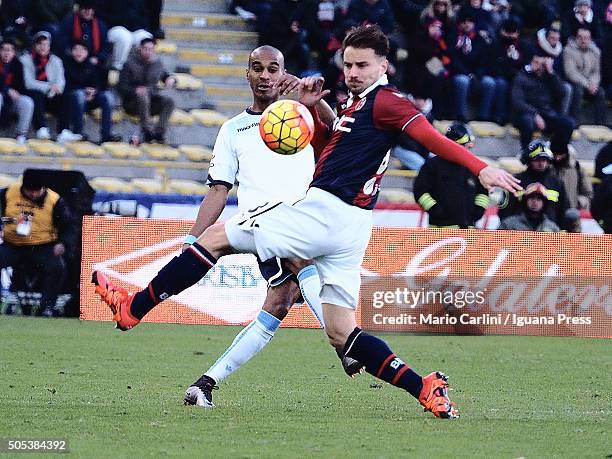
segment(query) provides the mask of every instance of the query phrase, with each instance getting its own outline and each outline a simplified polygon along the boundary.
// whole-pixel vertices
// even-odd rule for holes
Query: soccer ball
[[[279,154],[286,155],[292,155],[300,151],[308,145],[314,134],[314,122],[312,116],[307,108],[302,104],[296,101],[290,100],[279,100],[268,106],[261,116],[259,126],[260,134],[264,142],[269,149]]]

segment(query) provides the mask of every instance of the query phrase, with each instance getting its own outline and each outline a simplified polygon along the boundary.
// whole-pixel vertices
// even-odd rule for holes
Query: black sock
[[[179,293],[198,282],[218,261],[206,249],[196,242],[180,255],[174,258],[162,268],[149,284],[147,288],[137,293],[134,298],[131,307],[131,312],[134,317],[141,319],[160,302],[174,295]]]
[[[344,349],[344,354],[359,361],[365,365],[366,371],[376,377],[405,390],[418,399],[423,386],[421,377],[411,369],[400,359],[395,355],[384,341],[363,331],[357,327],[351,334],[348,339]]]

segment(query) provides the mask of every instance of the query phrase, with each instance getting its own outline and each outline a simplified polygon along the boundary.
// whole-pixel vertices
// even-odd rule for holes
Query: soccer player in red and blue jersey
[[[510,174],[487,165],[462,147],[441,135],[402,94],[387,84],[386,76],[389,41],[377,25],[357,27],[349,31],[344,41],[344,72],[351,94],[335,121],[329,138],[324,139],[327,127],[318,117],[315,109],[311,109],[317,125],[317,136],[312,146],[321,152],[310,187],[305,197],[294,204],[277,203],[238,215],[224,224],[209,227],[190,248],[169,262],[143,291],[133,294],[112,284],[103,276],[93,274],[97,292],[110,307],[120,329],[135,327],[145,314],[164,299],[181,292],[201,279],[222,255],[239,252],[257,253],[262,260],[278,257],[296,261],[296,266],[304,266],[302,260],[312,260],[313,264],[301,268],[297,274],[303,296],[312,305],[322,304],[325,329],[331,343],[342,355],[360,361],[369,373],[408,392],[437,417],[451,419],[458,417],[457,409],[448,397],[446,376],[440,372],[433,372],[423,378],[392,352],[384,341],[363,331],[357,326],[355,315],[360,285],[360,269],[372,228],[372,209],[376,203],[381,179],[388,165],[390,149],[400,135],[409,135],[431,151],[472,171],[486,188],[498,186],[514,193],[521,188]],[[325,94],[320,83],[302,82],[301,90],[312,97],[299,97],[306,105],[313,106]],[[188,389],[194,393],[200,389],[197,382]]]

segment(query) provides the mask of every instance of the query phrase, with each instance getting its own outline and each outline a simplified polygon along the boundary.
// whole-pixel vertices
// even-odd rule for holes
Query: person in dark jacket
[[[38,31],[43,30],[50,32],[54,41],[59,29],[59,24],[66,16],[72,12],[74,0],[31,0],[31,13],[34,30]]]
[[[158,87],[158,82],[163,82],[166,88],[172,88],[176,83],[176,79],[168,73],[155,53],[155,41],[151,38],[146,38],[141,43],[138,51],[132,54],[121,71],[117,88],[123,100],[123,106],[127,113],[139,116],[142,133],[144,142],[156,141],[161,143],[165,143],[165,134],[170,117],[174,109],[174,100],[168,96],[160,94]],[[159,114],[159,121],[155,127],[151,126],[150,117]]]
[[[560,232],[560,227],[546,216],[546,209],[549,204],[548,196],[548,190],[541,184],[536,182],[527,186],[522,196],[520,213],[508,217],[502,220],[499,229],[502,230],[527,231],[554,232]]]
[[[414,195],[419,205],[429,214],[429,227],[464,228],[475,227],[476,221],[481,218],[489,204],[489,197],[487,192],[474,175],[465,168],[436,156],[428,159],[421,168],[414,184]],[[461,123],[453,123],[448,128],[446,136],[466,148],[473,148],[474,137],[468,127]]]
[[[591,203],[591,213],[593,217],[602,227],[606,234],[612,234],[612,163],[603,169],[601,183],[596,187],[593,199]]]
[[[553,71],[553,60],[540,51],[536,50],[528,65],[519,72],[513,83],[511,95],[514,115],[514,125],[519,129],[522,148],[526,148],[533,136],[533,132],[537,129],[549,135],[553,143],[561,148],[569,143],[576,123],[572,118],[561,114],[561,106],[565,93],[561,79]]]
[[[500,125],[505,125],[508,120],[508,105],[511,85],[515,77],[525,65],[525,47],[520,38],[520,25],[516,19],[511,18],[504,21],[501,25],[498,37],[492,44],[489,74],[494,78],[495,84],[495,90],[493,116],[493,120]]]
[[[112,47],[108,39],[107,33],[108,31],[105,22],[96,15],[94,0],[78,0],[78,11],[69,15],[61,22],[55,46],[56,52],[63,60],[72,56],[72,44],[76,42],[81,42],[86,44],[88,51],[89,61],[100,68],[104,67],[112,51]]]
[[[547,190],[546,192],[548,200],[545,212],[550,219],[554,221],[557,225],[562,226],[564,221],[566,211],[570,208],[565,188],[563,184],[557,176],[552,166],[554,158],[548,142],[544,140],[538,139],[531,142],[523,152],[521,158],[522,162],[527,165],[527,169],[524,171],[515,175],[524,188],[533,183],[537,182],[543,185]],[[499,218],[503,219],[508,216],[521,212],[520,201],[515,196],[506,194],[503,202],[499,204]]]
[[[599,151],[595,158],[595,169],[594,176],[600,180],[604,178],[604,174],[603,169],[611,165],[612,165],[612,140],[603,147]]]
[[[604,87],[608,100],[612,101],[612,1],[608,3],[605,12],[605,21],[602,27],[602,37],[600,41],[602,52],[602,86]]]
[[[86,42],[78,41],[73,44],[70,58],[66,59],[65,64],[66,83],[65,94],[68,117],[68,125],[73,129],[62,132],[57,140],[61,143],[72,140],[80,140],[82,136],[84,113],[101,107],[100,142],[121,141],[120,137],[111,133],[112,97],[110,93],[104,90],[100,80],[100,73],[96,67],[88,58],[88,48]]]
[[[0,7],[0,22],[1,34],[3,38],[12,40],[22,49],[30,48],[31,44],[31,39],[32,25],[30,20],[32,13],[31,4],[31,0],[2,0]]]
[[[491,110],[495,89],[495,82],[493,78],[485,73],[487,69],[485,63],[488,51],[488,44],[475,29],[475,20],[469,11],[461,11],[457,18],[457,31],[451,46],[451,72],[454,91],[456,119],[462,122],[466,122],[468,115],[468,96],[470,89],[476,86],[480,88],[479,92],[480,102],[478,117],[483,120],[490,120]]]
[[[0,246],[0,269],[24,263],[35,268],[41,274],[43,279],[41,305],[42,315],[49,317],[54,316],[57,297],[61,290],[66,270],[64,255],[74,249],[76,238],[75,226],[68,209],[62,198],[55,192],[46,188],[42,176],[35,170],[29,169],[24,172],[22,184],[14,184],[0,191],[0,215],[5,223],[3,227],[3,242]]]
[[[16,57],[15,48],[15,43],[5,39],[0,44],[0,118],[4,121],[13,113],[17,113],[17,129],[16,136],[18,143],[23,144],[26,140],[26,135],[30,128],[34,109],[34,102],[26,93],[22,62]]]

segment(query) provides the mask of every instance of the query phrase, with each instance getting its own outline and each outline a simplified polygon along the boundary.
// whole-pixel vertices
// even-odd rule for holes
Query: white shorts
[[[316,188],[310,188],[304,198],[294,204],[276,203],[236,215],[225,223],[225,231],[231,246],[238,251],[256,253],[263,261],[273,257],[288,258],[313,259],[320,275],[322,285],[321,302],[356,309],[359,296],[361,265],[371,235],[372,225],[372,212],[346,203],[326,191]]]

